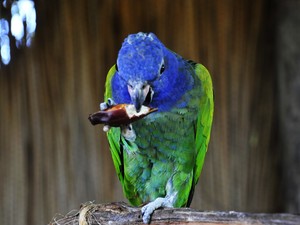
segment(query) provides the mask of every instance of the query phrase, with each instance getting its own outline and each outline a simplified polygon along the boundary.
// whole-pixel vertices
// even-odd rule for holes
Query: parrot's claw
[[[127,125],[121,126],[121,132],[124,138],[129,141],[134,142],[136,138],[136,134],[131,124],[129,124]]]
[[[103,127],[103,131],[106,132],[108,132],[109,131],[111,127],[108,125],[104,125]]]
[[[117,104],[110,98],[108,98],[107,102],[104,102],[100,103],[100,110],[102,111],[112,107],[113,106]]]
[[[155,210],[162,207],[173,207],[168,198],[158,198],[153,201],[142,207],[141,211],[142,213],[143,221],[145,224],[149,224],[151,220],[151,217]]]
[[[107,110],[107,109],[112,107],[113,106],[117,104],[110,98],[108,98],[107,102],[103,102],[99,104],[101,112],[102,111]],[[108,125],[104,125],[103,130],[104,132],[108,132],[109,131],[111,127]]]
[[[102,111],[107,109],[108,107],[107,103],[106,102],[102,102],[101,104],[100,102],[100,110]]]

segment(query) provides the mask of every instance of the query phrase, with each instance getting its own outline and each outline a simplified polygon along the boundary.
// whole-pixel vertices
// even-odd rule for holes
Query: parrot
[[[100,109],[104,110],[116,104],[133,104],[137,113],[143,106],[156,107],[157,111],[141,119],[130,124],[125,124],[118,127],[111,127],[107,125],[103,128],[107,133],[107,137],[115,169],[122,186],[124,195],[132,206],[142,206],[141,211],[143,222],[147,224],[151,222],[151,216],[156,209],[166,207],[177,208],[190,206],[193,197],[195,186],[199,179],[208,147],[213,119],[214,104],[212,80],[209,72],[203,65],[184,58],[166,47],[154,33],[145,33],[141,32],[129,35],[125,38],[119,51],[116,62],[109,71],[106,78],[104,100],[100,105]]]

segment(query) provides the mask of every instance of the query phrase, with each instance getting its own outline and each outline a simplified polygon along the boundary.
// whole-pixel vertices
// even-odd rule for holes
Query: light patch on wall
[[[10,30],[9,29],[9,23],[7,18],[0,18],[0,41],[1,57],[2,63],[6,65],[9,64],[11,57],[10,53],[10,49],[9,30],[15,39],[15,43],[18,48],[24,45],[28,47],[30,46],[36,29],[36,11],[34,5],[34,0],[19,0],[17,1],[13,1],[11,5],[11,9]],[[8,8],[8,1],[4,0],[2,4],[3,8]]]

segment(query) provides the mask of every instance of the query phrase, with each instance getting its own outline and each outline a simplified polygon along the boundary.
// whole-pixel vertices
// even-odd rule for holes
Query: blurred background
[[[89,114],[98,110],[99,103],[103,101],[104,83],[107,72],[114,63],[123,40],[129,33],[144,32],[154,32],[166,46],[184,57],[202,63],[211,71],[215,93],[215,113],[211,141],[201,177],[196,189],[192,207],[201,210],[231,210],[253,212],[300,212],[300,176],[299,172],[300,154],[300,15],[300,0],[225,0],[146,0],[142,1],[126,0],[63,0],[48,1],[35,1],[36,17],[36,31],[29,47],[16,47],[14,37],[9,33],[11,62],[2,61],[0,71],[0,224],[48,224],[57,213],[65,214],[88,201],[99,203],[125,200],[113,166],[106,138],[101,126],[92,127],[87,118]],[[1,18],[6,18],[10,24],[12,1],[4,1],[7,5],[1,5]]]

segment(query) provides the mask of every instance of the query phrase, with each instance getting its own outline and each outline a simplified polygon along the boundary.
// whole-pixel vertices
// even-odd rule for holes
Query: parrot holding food
[[[105,102],[100,104],[100,109],[104,110],[116,104],[133,104],[137,114],[146,106],[158,109],[156,111],[135,122],[117,127],[104,126],[108,139],[114,165],[119,179],[122,185],[124,194],[130,203],[135,206],[142,206],[143,223],[149,223],[152,215],[155,210],[162,207],[189,207],[193,198],[194,190],[200,175],[208,146],[212,124],[214,106],[212,80],[208,71],[203,65],[187,60],[165,47],[163,43],[152,33],[147,34],[141,32],[136,34],[131,34],[125,39],[119,52],[116,64],[108,72],[105,87]]]

